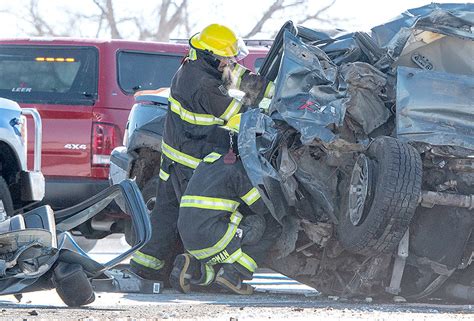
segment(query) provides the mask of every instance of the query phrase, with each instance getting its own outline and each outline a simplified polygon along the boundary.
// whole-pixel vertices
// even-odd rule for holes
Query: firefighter
[[[221,138],[227,136],[219,126],[223,125],[234,115],[246,109],[246,105],[256,105],[264,96],[271,97],[274,89],[273,83],[249,71],[236,62],[247,54],[246,46],[239,40],[231,29],[217,24],[211,24],[189,39],[190,48],[189,53],[174,76],[171,84],[167,115],[161,148],[162,154],[155,206],[150,215],[153,230],[151,240],[139,251],[134,254],[130,264],[133,272],[144,278],[167,282],[172,263],[180,248],[180,243],[177,231],[177,223],[180,199],[195,169],[204,157],[214,150],[216,146],[228,143]],[[229,96],[227,91],[232,88],[240,89],[245,92],[244,100],[240,101]]]
[[[187,253],[176,256],[170,279],[172,286],[179,291],[185,293],[189,292],[193,285],[208,286],[213,282],[229,292],[239,294],[252,294],[253,288],[241,281],[251,279],[258,263],[262,261],[278,234],[278,229],[275,221],[264,204],[257,189],[253,187],[238,156],[235,154],[231,137],[230,149],[226,154],[214,152],[206,156],[193,175],[181,200],[178,224],[178,229]],[[236,131],[240,122],[239,115],[233,117],[226,127]]]

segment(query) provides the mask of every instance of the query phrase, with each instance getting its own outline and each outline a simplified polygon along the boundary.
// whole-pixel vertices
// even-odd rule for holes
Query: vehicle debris
[[[151,235],[151,226],[147,211],[141,194],[135,182],[131,180],[126,180],[103,191],[91,198],[72,207],[54,213],[48,205],[41,206],[23,214],[19,214],[0,222],[0,295],[13,294],[20,301],[22,297],[21,293],[56,288],[57,293],[68,306],[81,306],[93,302],[95,298],[90,279],[101,277],[109,270],[124,260],[128,258],[148,241]],[[74,241],[69,231],[85,221],[100,213],[104,208],[118,196],[122,197],[135,232],[135,242],[132,247],[106,263],[100,264],[89,257]],[[72,243],[74,250],[65,247],[68,241]]]
[[[334,37],[287,22],[280,30],[259,73],[276,83],[276,91],[266,114],[256,109],[243,113],[239,136],[239,152],[247,173],[273,215],[282,226],[282,234],[268,263],[271,268],[333,297],[365,297],[419,300],[429,297],[444,297],[473,303],[474,278],[472,260],[474,249],[473,222],[474,166],[474,64],[473,4],[431,4],[410,10],[390,22],[373,28],[371,33],[347,33]]]

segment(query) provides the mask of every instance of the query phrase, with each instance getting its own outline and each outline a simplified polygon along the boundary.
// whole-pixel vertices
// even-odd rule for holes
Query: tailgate
[[[91,139],[93,108],[98,97],[98,49],[90,46],[23,45],[0,45],[0,70],[2,74],[0,81],[0,95],[16,101],[23,107],[35,107],[39,112],[43,122],[43,141],[42,170],[45,176],[60,176],[91,177]],[[31,139],[28,143],[28,164],[31,169],[34,143]],[[34,129],[33,121],[28,123],[29,128]]]

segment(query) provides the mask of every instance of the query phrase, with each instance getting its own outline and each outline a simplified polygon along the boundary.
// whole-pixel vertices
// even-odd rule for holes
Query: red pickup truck
[[[43,139],[42,170],[46,179],[46,187],[45,202],[56,209],[71,206],[90,197],[109,185],[108,181],[110,154],[115,147],[122,144],[124,130],[130,110],[135,101],[133,95],[137,90],[155,89],[169,86],[171,79],[188,50],[188,46],[183,44],[114,40],[92,40],[65,38],[32,38],[28,39],[0,39],[0,96],[17,101],[21,107],[33,107],[38,110],[43,121]],[[267,50],[267,48],[253,50],[242,63],[252,70],[262,62]],[[89,224],[81,232],[89,237],[93,236],[95,228]],[[33,142],[28,142],[29,162],[32,163]]]

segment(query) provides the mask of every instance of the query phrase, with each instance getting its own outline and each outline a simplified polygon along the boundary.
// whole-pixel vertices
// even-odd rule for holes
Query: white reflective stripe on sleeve
[[[188,252],[197,258],[197,259],[202,260],[207,258],[220,252],[224,250],[233,238],[235,236],[237,228],[242,218],[242,214],[236,211],[231,215],[227,230],[223,237],[213,246],[205,249],[197,250],[192,250]]]
[[[201,160],[192,156],[186,154],[179,151],[162,141],[162,150],[163,154],[167,156],[170,159],[185,166],[195,169],[199,164]]]
[[[260,197],[260,195],[257,189],[254,187],[247,193],[243,196],[240,198],[249,206],[256,202]]]
[[[220,210],[232,212],[236,210],[239,205],[239,203],[235,201],[226,199],[200,196],[189,195],[185,195],[181,198],[180,207],[190,207],[215,210]]]
[[[233,116],[239,113],[240,110],[242,106],[242,103],[235,99],[232,99],[232,100],[225,111],[219,118],[223,119],[223,120],[227,121]]]
[[[165,170],[160,169],[159,176],[163,181],[167,181],[169,177],[169,174],[164,171]]]
[[[235,85],[236,89],[239,89],[240,87],[241,81],[243,76],[247,70],[246,68],[239,64],[236,64],[233,70],[232,71],[232,75],[235,80]]]
[[[182,120],[192,124],[199,125],[207,126],[212,125],[223,125],[224,121],[212,115],[208,114],[200,114],[191,112],[182,107],[180,103],[177,100],[170,96],[169,99],[171,109],[175,114],[179,115]]]
[[[211,153],[205,157],[204,157],[203,161],[207,163],[212,163],[219,159],[222,155],[216,152],[213,152]]]

